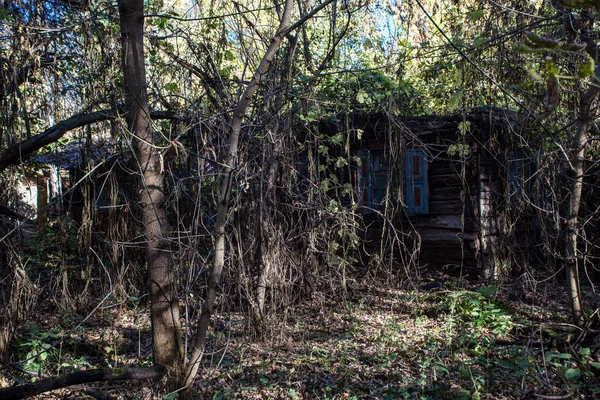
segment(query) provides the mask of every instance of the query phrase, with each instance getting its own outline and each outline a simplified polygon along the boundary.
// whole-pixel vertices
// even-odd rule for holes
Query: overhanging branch
[[[18,164],[29,158],[33,153],[41,148],[58,140],[71,130],[91,124],[109,120],[113,120],[125,115],[117,109],[111,109],[89,113],[79,113],[74,115],[69,118],[58,123],[39,134],[18,143],[0,152],[0,173],[9,166],[14,164]],[[151,111],[150,115],[152,119],[161,119],[186,120],[185,116],[169,111]]]
[[[70,386],[81,384],[103,381],[161,379],[166,373],[165,367],[158,366],[150,368],[127,368],[99,369],[83,371],[78,371],[68,374],[41,380],[37,382],[28,384],[21,385],[4,389],[0,389],[0,398],[7,400],[16,400],[28,398],[42,393]]]

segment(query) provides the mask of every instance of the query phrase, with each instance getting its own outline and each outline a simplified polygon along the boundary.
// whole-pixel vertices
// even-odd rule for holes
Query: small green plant
[[[595,362],[591,356],[591,352],[589,348],[581,348],[578,354],[562,353],[557,353],[547,352],[545,355],[545,359],[547,363],[559,369],[566,382],[574,384],[579,383],[585,378],[591,378],[600,371],[600,362]]]
[[[482,293],[470,291],[460,291],[450,295],[452,301],[451,310],[457,312],[465,324],[478,328],[490,329],[495,335],[506,335],[512,330],[513,326],[512,318],[501,305],[483,295]]]
[[[19,339],[16,344],[23,368],[27,371],[37,372],[40,373],[48,368],[48,366],[57,363],[59,356],[59,351],[48,341],[58,337],[57,333],[53,332],[41,332],[38,326],[32,326],[29,337]]]
[[[60,364],[58,368],[58,372],[62,372],[65,370],[74,370],[81,369],[85,367],[90,367],[92,366],[85,356],[66,361],[64,361]]]

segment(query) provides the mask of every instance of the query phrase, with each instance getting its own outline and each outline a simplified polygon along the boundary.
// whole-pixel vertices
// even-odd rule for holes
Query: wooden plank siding
[[[397,247],[392,252],[409,254],[418,246],[418,264],[439,267],[448,266],[478,270],[488,277],[495,274],[494,267],[501,252],[500,245],[508,245],[527,250],[531,244],[506,241],[501,226],[510,207],[507,192],[507,171],[503,154],[512,146],[510,136],[513,114],[487,109],[464,116],[391,117],[381,114],[351,116],[351,121],[345,120],[338,132],[351,125],[353,132],[360,131],[361,135],[350,136],[351,153],[369,162],[369,157],[377,157],[380,151],[389,154],[389,187],[387,209],[378,208],[376,203],[364,205],[362,217],[364,228],[362,233],[363,245],[367,259],[390,251],[390,244]],[[422,190],[427,190],[426,196],[427,202],[426,213],[409,212],[409,207],[414,207],[413,200],[407,202],[406,174],[413,173],[411,169],[422,169],[421,165],[406,163],[405,154],[420,154],[423,149],[427,159],[427,188],[419,187],[415,193],[420,195]],[[354,165],[354,183],[359,201],[366,198],[365,166]],[[469,151],[461,157],[449,151],[450,146],[458,144]],[[518,216],[524,223],[518,227],[531,229],[530,217]],[[468,123],[468,129],[461,131],[459,124]],[[328,126],[328,131],[332,132],[336,129]],[[358,195],[359,178],[361,195]]]
[[[385,230],[397,229],[407,249],[397,249],[410,252],[415,245],[420,246],[419,261],[421,265],[443,266],[447,265],[476,267],[478,263],[478,241],[479,225],[475,219],[478,212],[477,147],[473,135],[460,137],[458,133],[458,124],[462,121],[462,117],[427,117],[405,118],[385,123],[386,117],[372,115],[370,121],[363,121],[360,128],[363,132],[362,139],[353,143],[354,151],[381,149],[388,151],[390,143],[398,143],[400,147],[400,156],[397,163],[398,167],[389,170],[398,176],[390,177],[393,186],[392,191],[399,193],[391,223]],[[427,156],[428,210],[427,214],[408,215],[405,202],[406,189],[403,185],[406,173],[404,155],[409,148],[425,149]],[[366,228],[363,233],[366,252],[372,254],[380,252],[379,248],[384,230],[384,221],[378,213],[365,213],[362,218]],[[448,146],[461,140],[472,149],[465,161],[447,154]]]

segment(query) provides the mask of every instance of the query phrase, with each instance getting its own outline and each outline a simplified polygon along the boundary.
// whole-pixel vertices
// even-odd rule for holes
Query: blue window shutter
[[[407,212],[410,215],[425,214],[429,213],[428,206],[428,193],[427,170],[427,162],[424,149],[411,148],[406,150],[405,158],[406,186],[406,198]]]

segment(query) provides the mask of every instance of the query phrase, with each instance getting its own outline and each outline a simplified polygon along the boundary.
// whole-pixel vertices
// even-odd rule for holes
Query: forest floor
[[[448,281],[424,281],[406,290],[384,288],[375,284],[354,285],[347,295],[336,299],[317,294],[309,301],[281,313],[266,340],[250,340],[243,317],[236,313],[216,315],[210,331],[211,349],[205,360],[194,388],[198,399],[545,399],[600,398],[600,337],[582,333],[567,322],[568,312],[562,300],[565,296],[561,288],[551,285],[521,297],[518,288]],[[101,310],[84,322],[57,313],[23,325],[17,347],[19,359],[38,354],[24,365],[25,369],[42,369],[50,373],[104,366],[151,365],[151,345],[149,317],[144,310],[116,304]],[[74,387],[38,396],[39,399],[155,399],[154,388],[143,382],[127,382]],[[0,377],[0,387],[10,384],[12,379],[5,374]],[[162,399],[176,398],[174,394]]]

